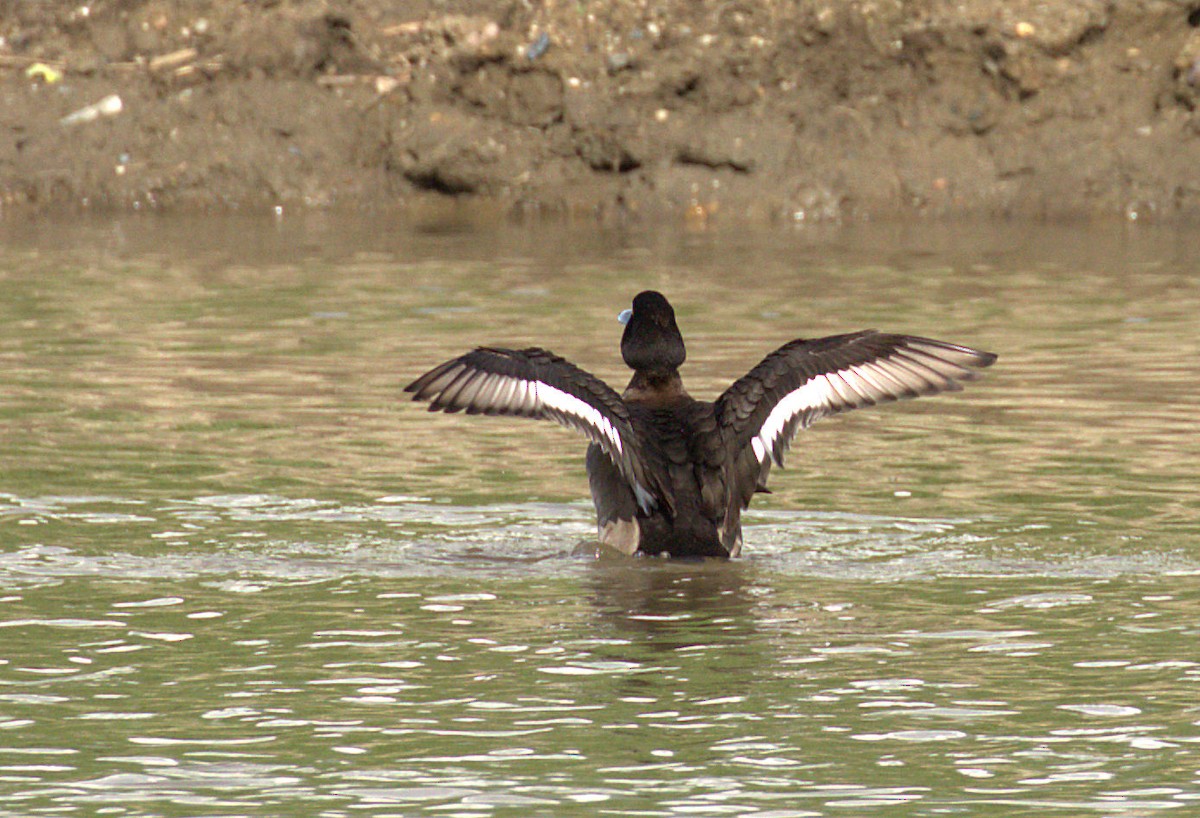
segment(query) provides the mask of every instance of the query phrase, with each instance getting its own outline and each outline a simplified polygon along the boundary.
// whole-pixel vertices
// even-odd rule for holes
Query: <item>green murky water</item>
[[[920,226],[832,231],[698,233],[466,223],[453,219],[346,221],[316,215],[278,221],[140,219],[68,225],[6,222],[0,237],[0,815],[222,816],[907,815],[1143,816],[1200,810],[1200,438],[1196,435],[1200,276],[1194,231]],[[746,558],[727,565],[593,562],[571,555],[593,533],[579,438],[551,424],[431,415],[401,400],[400,386],[432,364],[479,343],[546,345],[620,386],[617,311],[646,286],[671,295],[690,349],[684,376],[693,394],[709,397],[787,339],[876,326],[992,348],[1002,360],[966,393],[828,419],[803,436],[746,523]]]

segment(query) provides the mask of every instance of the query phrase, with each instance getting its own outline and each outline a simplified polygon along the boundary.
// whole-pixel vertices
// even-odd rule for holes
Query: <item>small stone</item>
[[[829,35],[834,32],[837,20],[835,10],[829,7],[823,7],[816,13],[815,27],[818,32],[825,35]]]
[[[380,75],[375,78],[374,83],[376,93],[382,96],[388,94],[400,85],[400,81],[394,77],[385,75]]]
[[[632,67],[634,62],[632,56],[626,52],[617,52],[609,55],[606,62],[609,73],[614,74]]]
[[[710,214],[710,209],[701,203],[694,202],[684,211],[684,217],[685,221],[689,226],[696,227],[700,227],[707,224]]]

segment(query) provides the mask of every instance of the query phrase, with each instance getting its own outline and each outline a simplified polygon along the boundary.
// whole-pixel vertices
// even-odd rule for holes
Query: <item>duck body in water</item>
[[[795,433],[821,417],[884,402],[955,390],[997,359],[994,354],[927,338],[869,330],[817,339],[797,339],[775,350],[712,402],[696,401],[685,391],[679,371],[687,355],[672,307],[661,293],[646,290],[635,297],[631,309],[623,312],[622,358],[635,372],[623,394],[566,360],[544,349],[480,348],[439,365],[404,388],[417,400],[430,402],[429,411],[545,418],[580,430],[591,439],[586,461],[601,542],[624,553],[684,557],[733,557],[742,550],[741,514],[757,491],[764,491],[772,464],[781,465]]]

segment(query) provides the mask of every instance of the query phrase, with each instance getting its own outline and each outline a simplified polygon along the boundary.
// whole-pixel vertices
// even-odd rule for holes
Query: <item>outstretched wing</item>
[[[536,348],[517,350],[483,347],[441,364],[405,387],[415,400],[430,402],[429,411],[464,412],[468,414],[505,415],[548,419],[579,430],[600,446],[630,485],[642,510],[646,512],[660,504],[673,513],[673,499],[668,488],[657,480],[631,422],[629,410],[617,393],[600,379],[547,350]]]
[[[743,505],[748,502],[755,488],[763,488],[772,461],[781,466],[795,433],[821,417],[886,402],[962,389],[961,382],[977,377],[976,370],[991,365],[997,358],[994,354],[936,340],[870,330],[812,340],[797,339],[776,350],[726,390],[715,403],[722,427],[732,430],[735,472],[754,471],[752,479],[737,480]]]

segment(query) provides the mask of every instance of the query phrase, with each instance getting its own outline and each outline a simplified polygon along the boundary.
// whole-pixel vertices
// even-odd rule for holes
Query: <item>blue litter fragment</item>
[[[542,32],[526,49],[526,57],[530,60],[535,60],[544,55],[549,48],[550,44],[550,38],[546,32]]]

